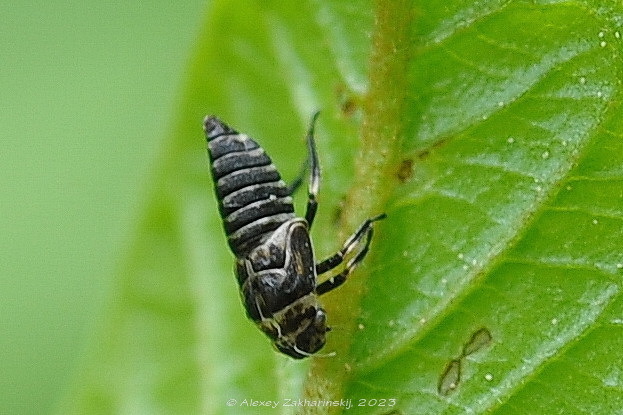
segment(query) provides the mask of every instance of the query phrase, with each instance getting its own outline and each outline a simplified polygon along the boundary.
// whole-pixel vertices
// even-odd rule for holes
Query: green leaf
[[[128,259],[119,276],[119,287],[100,341],[64,413],[275,413],[275,408],[251,407],[249,401],[278,401],[278,413],[327,413],[327,402],[354,404],[348,414],[555,413],[619,413],[623,405],[623,339],[623,121],[621,103],[623,8],[608,1],[385,2],[337,1],[263,2],[215,0],[211,3],[181,111]],[[317,109],[322,109],[317,138],[323,173],[319,217],[312,233],[319,258],[332,254],[364,218],[386,211],[388,218],[378,223],[369,257],[343,287],[322,297],[333,328],[324,351],[337,354],[296,362],[273,352],[268,341],[244,316],[216,208],[201,131],[201,118],[212,112],[262,143],[286,178],[294,177],[306,155],[303,136],[309,117]],[[306,407],[284,407],[284,398],[301,399]]]

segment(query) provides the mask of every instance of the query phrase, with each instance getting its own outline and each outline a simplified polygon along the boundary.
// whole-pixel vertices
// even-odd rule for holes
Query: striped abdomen
[[[288,186],[281,180],[280,175],[270,158],[256,142],[245,134],[240,134],[212,115],[204,119],[204,128],[208,144],[208,150],[219,208],[230,248],[237,257],[245,257],[257,246],[261,244],[283,223],[295,217],[293,204]]]

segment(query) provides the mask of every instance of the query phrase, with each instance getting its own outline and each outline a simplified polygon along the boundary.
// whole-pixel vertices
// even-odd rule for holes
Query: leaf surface
[[[596,1],[382,2],[238,2],[212,1],[197,54],[190,68],[184,104],[128,262],[121,272],[119,287],[101,343],[76,395],[76,412],[213,413],[275,413],[275,409],[251,406],[252,401],[279,401],[279,413],[326,413],[328,407],[284,407],[284,398],[351,402],[348,414],[559,413],[620,413],[623,403],[623,311],[621,280],[623,273],[623,124],[621,114],[621,6]],[[268,340],[244,317],[209,178],[200,119],[212,112],[263,145],[287,179],[295,176],[305,156],[303,135],[312,112],[322,108],[317,139],[323,172],[319,216],[312,233],[319,258],[332,254],[363,219],[384,211],[389,217],[377,224],[370,254],[345,286],[323,297],[332,327],[325,350],[337,356],[315,358],[310,366],[273,353]],[[305,194],[296,200],[302,213]]]

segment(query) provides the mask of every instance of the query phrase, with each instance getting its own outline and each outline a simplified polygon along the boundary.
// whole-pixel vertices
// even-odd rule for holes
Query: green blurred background
[[[0,190],[0,247],[2,252],[0,302],[0,414],[50,414],[69,387],[102,312],[112,284],[111,280],[140,213],[152,167],[171,125],[191,51],[203,17],[206,2],[195,0],[183,2],[64,2],[60,1],[0,2],[0,56],[2,68],[0,80]]]

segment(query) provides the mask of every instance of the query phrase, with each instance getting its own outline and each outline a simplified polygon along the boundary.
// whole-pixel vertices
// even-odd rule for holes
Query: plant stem
[[[389,2],[377,0],[375,12],[376,16],[373,39],[370,78],[370,89],[364,103],[364,119],[362,127],[362,146],[356,162],[356,179],[344,206],[342,237],[351,232],[367,217],[371,217],[384,211],[386,203],[398,181],[396,172],[399,165],[405,120],[404,107],[406,96],[413,16],[412,1],[400,0]],[[340,329],[334,331],[328,349],[336,352],[336,357],[320,357],[314,359],[305,387],[305,398],[309,400],[338,400],[343,396],[350,369],[355,364],[350,357],[350,349],[359,309],[360,300],[365,291],[367,276],[366,270],[363,266],[339,291],[323,297],[325,307],[331,320],[331,324]],[[340,408],[320,407],[303,408],[303,413],[310,414],[340,412]],[[374,260],[372,252],[365,262],[369,263]]]

